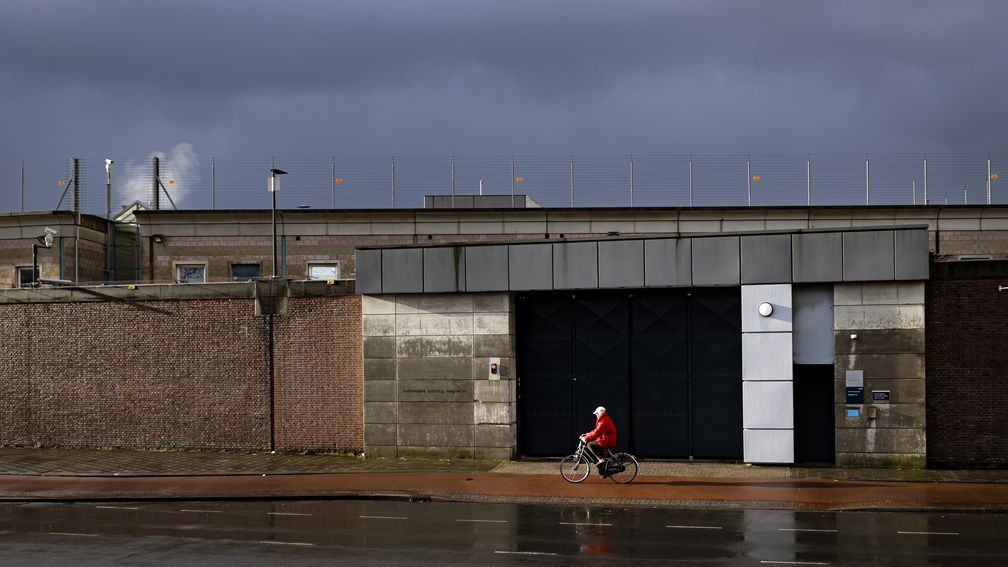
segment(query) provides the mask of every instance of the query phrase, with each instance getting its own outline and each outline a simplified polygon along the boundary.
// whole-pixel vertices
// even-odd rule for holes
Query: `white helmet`
[[[593,414],[597,416],[603,413],[606,413],[606,408],[602,406],[598,406],[594,411]]]

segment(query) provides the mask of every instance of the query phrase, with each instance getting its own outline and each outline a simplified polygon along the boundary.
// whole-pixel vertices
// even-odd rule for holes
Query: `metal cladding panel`
[[[739,244],[740,240],[738,236],[692,238],[692,267],[693,285],[697,286],[712,285],[740,285],[740,267]]]
[[[744,461],[748,463],[794,463],[794,431],[790,429],[746,429],[744,433]]]
[[[382,250],[375,249],[371,250],[358,250],[356,253],[356,277],[355,288],[358,293],[365,294],[373,294],[382,292]]]
[[[843,273],[843,247],[842,232],[830,232],[828,233],[800,233],[794,234],[792,239],[793,279],[794,283],[813,282],[831,282],[842,281]]]
[[[599,288],[644,287],[644,242],[640,240],[622,240],[620,241],[602,241],[598,242],[599,282]]]
[[[672,286],[692,286],[692,240],[688,238],[663,239],[647,240],[644,243],[645,273],[645,287]]]
[[[929,278],[929,251],[928,234],[926,228],[917,230],[899,230],[895,232],[895,279],[900,280],[925,280]]]
[[[382,251],[382,293],[421,293],[423,289],[423,258],[422,249],[416,248],[414,249],[390,249]]]
[[[597,242],[566,242],[553,244],[553,273],[555,289],[591,289],[598,288],[598,251]]]
[[[895,279],[895,264],[894,233],[892,229],[882,231],[846,232],[843,235],[843,281],[891,281]]]
[[[741,312],[742,331],[746,333],[755,332],[787,332],[793,330],[792,293],[790,284],[765,284],[763,285],[747,285],[741,287]],[[765,317],[759,314],[758,307],[765,302],[772,306],[772,313]]]
[[[741,284],[776,283],[790,283],[792,279],[792,247],[790,234],[779,234],[775,235],[764,235],[742,236],[740,244],[741,252]]]
[[[508,281],[510,290],[553,290],[553,277],[552,244],[544,243],[542,244],[514,244],[509,246],[508,261]],[[470,278],[472,273],[470,269]]]
[[[793,291],[794,318],[793,325],[793,355],[795,364],[823,364],[832,365],[834,361],[833,287],[829,284],[794,286]]]
[[[787,381],[792,380],[793,374],[792,349],[792,333],[783,332],[779,333],[742,333],[742,380],[747,381]]]
[[[748,429],[793,429],[793,383],[789,381],[744,381],[743,386],[743,428]]]
[[[464,256],[465,264],[465,290],[471,292],[494,291],[506,291],[508,287],[508,259],[509,253],[507,245],[496,245],[494,246],[472,246],[466,247]]]
[[[465,289],[465,247],[457,246],[444,248],[429,248],[423,249],[423,259],[424,265],[423,270],[424,292],[457,292]]]

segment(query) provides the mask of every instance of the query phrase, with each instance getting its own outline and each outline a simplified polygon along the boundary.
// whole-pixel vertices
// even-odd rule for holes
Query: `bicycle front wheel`
[[[621,483],[629,483],[637,476],[638,470],[638,463],[634,456],[627,453],[619,453],[612,458],[616,466],[610,465],[610,477],[614,482]]]
[[[573,453],[563,458],[560,463],[560,470],[561,474],[566,481],[573,483],[579,483],[585,480],[589,474],[590,470],[589,464],[583,456],[579,457]]]

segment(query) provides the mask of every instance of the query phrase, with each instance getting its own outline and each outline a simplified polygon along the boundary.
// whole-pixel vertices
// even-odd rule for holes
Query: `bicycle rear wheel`
[[[560,463],[560,470],[561,474],[566,481],[573,483],[579,483],[585,480],[589,474],[590,470],[590,466],[584,456],[578,456],[574,454],[570,454],[563,458]]]
[[[614,468],[610,464],[610,477],[614,482],[621,483],[629,483],[637,476],[638,470],[638,464],[634,456],[627,453],[618,453],[612,459],[616,463]]]

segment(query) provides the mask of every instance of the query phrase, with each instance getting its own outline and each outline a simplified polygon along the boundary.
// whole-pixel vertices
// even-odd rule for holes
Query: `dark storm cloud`
[[[4,2],[0,33],[0,79],[1,159],[144,153],[189,141],[199,154],[298,155],[420,153],[633,153],[773,151],[1004,151],[1007,112],[1001,101],[1006,85],[1006,5],[1002,2],[574,2],[249,2],[23,1]]]

